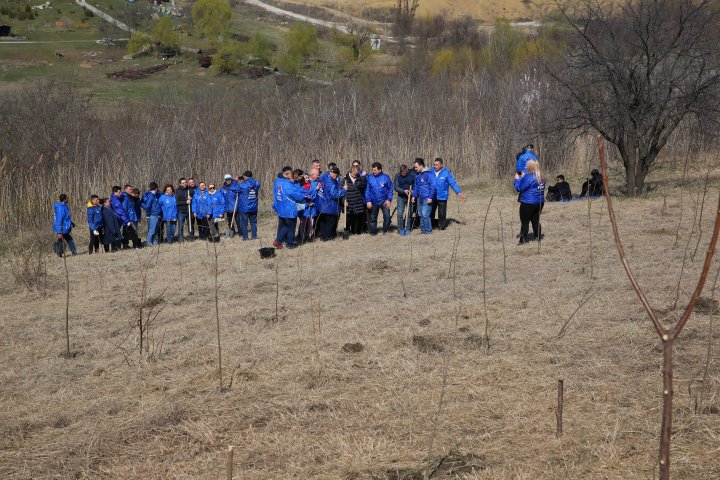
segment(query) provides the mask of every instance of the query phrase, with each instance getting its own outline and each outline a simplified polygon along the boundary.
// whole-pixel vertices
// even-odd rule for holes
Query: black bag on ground
[[[259,254],[260,252],[261,259],[265,259],[272,258],[276,256],[274,247],[264,247],[259,249]]]

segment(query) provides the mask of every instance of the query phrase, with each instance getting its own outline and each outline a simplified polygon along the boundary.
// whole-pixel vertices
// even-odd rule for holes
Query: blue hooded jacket
[[[435,195],[435,174],[428,169],[415,175],[414,187],[412,193],[412,197],[420,200],[417,201],[427,203],[427,199],[432,199]]]
[[[382,172],[378,175],[370,174],[366,175],[367,183],[365,190],[365,203],[370,202],[374,207],[382,204],[386,201],[392,202],[393,196],[393,185],[392,181],[388,175]]]
[[[527,173],[527,162],[530,160],[537,160],[538,158],[531,150],[527,150],[519,157],[516,163],[515,171],[518,173]]]
[[[96,230],[102,228],[103,222],[101,207],[100,205],[94,205],[90,202],[88,202],[87,215],[88,225],[90,231]]]
[[[346,192],[343,188],[340,188],[340,176],[333,180],[329,172],[325,172],[318,180],[319,189],[317,189],[316,195],[315,206],[320,214],[339,215],[341,210],[341,199],[345,196]]]
[[[273,208],[280,218],[297,218],[298,214],[297,203],[301,203],[305,202],[306,198],[305,192],[300,185],[290,180],[283,178],[277,178],[274,184],[273,191]]]
[[[53,205],[54,211],[54,215],[53,230],[55,234],[69,234],[72,228],[72,222],[69,208],[64,202],[57,202]]]
[[[110,199],[111,208],[120,221],[121,226],[125,226],[127,223],[131,221],[125,208],[123,202],[122,197],[119,197],[114,194],[111,194]]]
[[[232,179],[230,185],[225,184],[224,182],[220,190],[224,198],[225,211],[229,213],[234,211],[239,213],[240,209],[240,192],[239,183],[234,179]]]
[[[141,207],[145,210],[147,216],[160,216],[162,212],[159,200],[161,195],[159,191],[154,192],[148,191],[143,195]]]
[[[444,201],[448,199],[449,188],[452,188],[455,193],[459,195],[461,192],[461,188],[457,183],[451,171],[444,166],[443,166],[439,172],[431,171],[435,177],[435,195],[434,199]]]
[[[135,203],[133,198],[124,191],[121,196],[122,205],[130,222],[138,222],[139,218],[137,212],[135,208]]]
[[[209,192],[206,190],[202,191],[198,189],[193,196],[191,203],[192,213],[200,218],[204,218],[212,215],[212,206]]]
[[[165,194],[162,194],[159,200],[159,203],[161,207],[163,221],[176,221],[177,219],[178,211],[176,198],[174,194],[169,195]]]
[[[225,197],[222,192],[216,191],[214,194],[209,192],[208,197],[209,195],[210,209],[212,218],[218,218],[223,217],[226,211]],[[232,209],[232,205],[230,208]]]
[[[521,203],[532,204],[539,204],[544,203],[545,183],[542,178],[539,183],[536,178],[535,174],[526,174],[520,178],[515,180],[514,183],[515,188],[520,194],[519,200]]]
[[[240,197],[239,200],[239,211],[245,213],[253,213],[258,211],[258,195],[260,188],[260,183],[254,178],[248,178],[239,184]]]

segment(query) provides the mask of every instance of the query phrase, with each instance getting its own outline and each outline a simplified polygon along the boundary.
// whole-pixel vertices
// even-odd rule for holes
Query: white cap
[[[224,180],[232,179],[232,176],[230,174],[226,174],[225,173]]]

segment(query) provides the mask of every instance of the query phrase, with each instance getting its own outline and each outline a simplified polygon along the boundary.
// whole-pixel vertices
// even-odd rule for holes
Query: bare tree
[[[409,34],[412,29],[416,11],[419,5],[419,0],[397,0],[395,10],[395,27],[397,35],[403,37]]]
[[[674,131],[683,120],[693,115],[699,119],[714,122],[720,107],[717,94],[720,83],[720,52],[717,47],[719,11],[712,0],[622,0],[618,2],[599,2],[592,0],[582,0],[573,7],[561,6],[560,11],[569,29],[569,46],[562,59],[560,68],[549,68],[550,74],[558,83],[563,106],[557,112],[555,128],[597,132],[617,149],[625,166],[627,191],[630,196],[642,193],[646,177]]]
[[[608,212],[614,237],[620,260],[635,291],[662,342],[663,352],[663,407],[659,454],[660,480],[670,480],[670,449],[672,426],[673,392],[673,350],[674,342],[680,334],[693,312],[708,277],[720,231],[720,198],[719,196],[713,232],[709,243],[703,268],[695,289],[682,315],[676,323],[669,327],[663,326],[638,283],[628,263],[618,229],[618,224],[608,190],[607,163],[605,159],[603,142],[598,138],[605,196],[608,207]]]

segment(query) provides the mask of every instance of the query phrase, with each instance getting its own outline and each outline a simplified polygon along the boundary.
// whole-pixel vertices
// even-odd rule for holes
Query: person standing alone
[[[65,253],[64,242],[66,242],[70,251],[73,256],[77,254],[75,244],[71,232],[74,225],[72,221],[70,211],[67,205],[68,200],[68,196],[64,193],[59,196],[59,201],[53,205],[54,213],[53,231],[56,235],[55,246],[55,252],[60,258]]]

